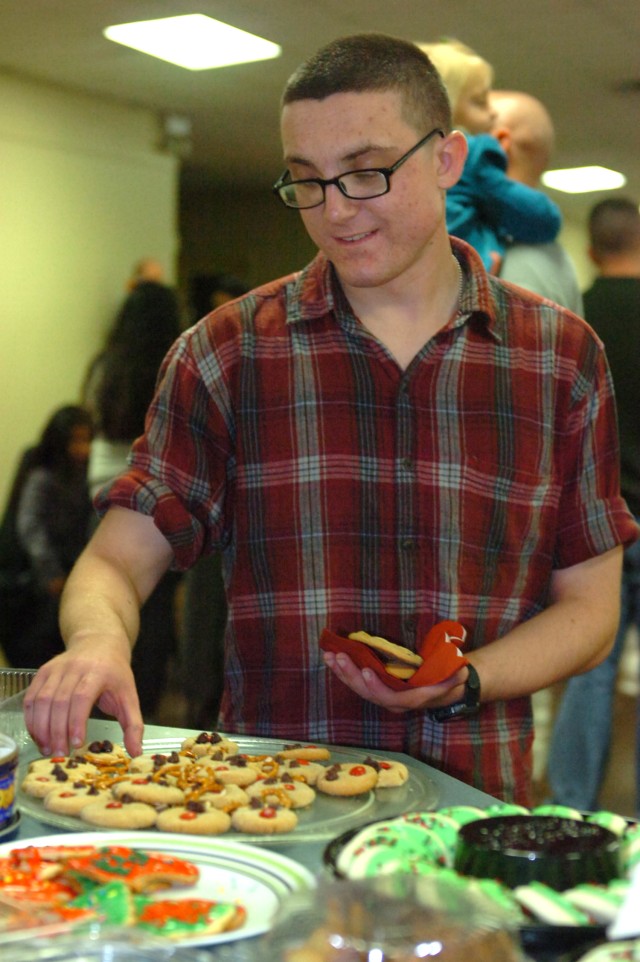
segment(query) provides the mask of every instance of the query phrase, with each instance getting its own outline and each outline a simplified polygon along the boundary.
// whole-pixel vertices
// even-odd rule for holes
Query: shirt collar
[[[343,326],[352,327],[356,322],[332,265],[323,253],[319,253],[304,270],[294,276],[287,298],[287,324],[293,324],[314,320],[332,313]],[[473,320],[499,342],[503,340],[505,320],[502,312],[497,311],[497,299],[501,297],[502,284],[486,273],[480,257],[472,247],[457,238],[450,237],[452,250],[461,267],[463,279],[459,311],[451,327],[459,327]]]

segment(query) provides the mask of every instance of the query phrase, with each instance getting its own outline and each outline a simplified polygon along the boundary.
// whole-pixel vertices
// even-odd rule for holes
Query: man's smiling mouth
[[[344,243],[351,243],[359,241],[365,238],[373,235],[376,231],[367,231],[348,236],[338,238],[339,242]]]

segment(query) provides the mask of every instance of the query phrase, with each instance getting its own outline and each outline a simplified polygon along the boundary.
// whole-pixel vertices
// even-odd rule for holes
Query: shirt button
[[[408,457],[402,458],[402,467],[408,472],[412,472],[414,468],[414,463],[412,459]]]
[[[402,550],[409,552],[414,550],[416,546],[416,541],[412,538],[404,538],[401,543]]]

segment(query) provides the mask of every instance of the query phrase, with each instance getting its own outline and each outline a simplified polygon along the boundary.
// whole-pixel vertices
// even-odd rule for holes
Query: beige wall
[[[0,505],[4,500],[18,454],[37,437],[47,417],[58,405],[75,401],[88,360],[98,348],[124,292],[122,287],[135,261],[146,254],[158,257],[165,265],[170,282],[177,277],[186,295],[190,278],[203,273],[233,273],[253,286],[303,267],[316,253],[296,214],[281,207],[271,193],[267,175],[262,190],[222,187],[215,189],[184,188],[178,198],[178,161],[158,151],[158,120],[151,112],[99,100],[0,73],[0,390],[2,422],[0,437]],[[575,262],[582,288],[587,287],[593,273],[586,257],[584,226],[566,217],[561,239]]]
[[[19,451],[36,439],[49,415],[58,405],[75,402],[87,363],[99,346],[125,290],[123,286],[135,261],[145,255],[158,257],[166,267],[169,279],[174,278],[177,255],[177,164],[174,158],[157,152],[158,124],[151,112],[98,100],[0,73],[0,389],[2,430],[0,434],[0,505],[4,502]]]
[[[590,260],[587,253],[588,241],[586,226],[586,219],[578,220],[570,214],[565,214],[563,226],[559,239],[571,257],[576,268],[579,284],[582,291],[586,290],[591,284],[595,275],[594,265]]]

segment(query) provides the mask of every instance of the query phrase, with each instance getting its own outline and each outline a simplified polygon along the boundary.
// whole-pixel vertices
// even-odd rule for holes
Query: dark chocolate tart
[[[542,882],[557,891],[562,891],[583,883],[605,884],[620,876],[619,851],[619,839],[614,833],[598,824],[555,816],[531,815],[499,816],[476,820],[460,827],[454,859],[454,869],[464,876],[498,879],[510,888],[536,881]]]

